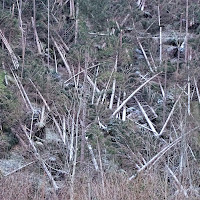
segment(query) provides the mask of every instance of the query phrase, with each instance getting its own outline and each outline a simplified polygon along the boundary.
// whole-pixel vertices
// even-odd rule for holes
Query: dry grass
[[[104,187],[102,187],[102,183],[101,178],[97,176],[92,178],[91,175],[85,174],[80,175],[76,179],[74,191],[74,200],[86,200],[90,199],[97,200],[141,200],[145,199],[148,200],[157,200],[166,199],[166,195],[167,195],[167,199],[184,199],[184,197],[180,195],[175,196],[170,194],[165,193],[165,184],[158,174],[152,172],[147,175],[139,176],[136,180],[129,182],[125,174],[116,173],[105,174],[104,181]],[[1,178],[0,183],[0,199],[3,200],[38,200],[45,199],[52,200],[57,199],[62,200],[66,200],[70,199],[70,185],[67,179],[65,185],[59,190],[56,196],[49,187],[49,184],[45,181],[45,177],[39,182],[43,182],[40,185],[34,181],[34,177],[26,172],[20,172],[13,175],[6,177]],[[192,197],[188,198],[191,200],[196,199]]]

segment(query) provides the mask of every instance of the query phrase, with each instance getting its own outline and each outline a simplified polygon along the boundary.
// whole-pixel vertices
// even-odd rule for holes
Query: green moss
[[[171,62],[169,59],[166,64],[167,66],[166,70],[167,68],[167,74],[169,75],[175,72],[177,68],[176,64],[171,63]],[[163,65],[163,66],[158,68],[158,72],[165,72],[165,65]]]
[[[6,127],[10,126],[15,123],[19,116],[20,114],[20,110],[19,112],[20,106],[16,97],[5,85],[4,82],[5,75],[4,72],[0,71],[0,113],[1,123]]]
[[[99,127],[98,125],[94,124],[90,126],[90,127],[87,131],[86,135],[90,140],[91,142],[93,139],[96,143],[97,136],[98,138],[103,136],[102,132]]]
[[[193,116],[195,119],[196,120],[199,122],[200,122],[200,106],[198,101],[192,101],[191,104],[191,112]]]
[[[10,39],[13,39],[12,42],[18,41],[16,40],[19,39],[20,35],[19,25],[18,23],[18,19],[14,17],[13,18],[10,12],[10,11],[5,10],[1,10],[0,8],[0,29],[5,33],[3,34],[7,37],[9,36]]]
[[[195,38],[193,38],[189,39],[188,43],[190,44],[193,50],[198,50],[199,49],[200,41],[200,36],[199,35]],[[200,33],[200,25],[198,29],[197,27],[198,33]]]
[[[9,90],[4,84],[5,74],[3,71],[0,71],[0,119],[3,130],[4,131],[0,133],[0,157],[3,157],[14,145],[18,143],[18,139],[15,136],[11,131],[10,128],[15,121],[18,120],[19,115],[20,111],[19,113],[16,109],[19,108],[18,102],[16,98]]]
[[[86,1],[81,1],[79,2],[80,8],[80,13],[88,18],[91,22],[96,30],[101,30],[105,27],[107,22],[107,18],[109,17],[109,5],[110,3],[106,0],[100,0],[102,1],[96,0],[84,0]]]
[[[1,95],[5,92],[6,88],[5,84],[4,83],[5,73],[0,71],[0,95]]]

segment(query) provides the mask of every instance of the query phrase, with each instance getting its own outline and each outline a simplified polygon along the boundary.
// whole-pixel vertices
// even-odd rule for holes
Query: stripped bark
[[[74,0],[70,0],[70,18],[74,19],[75,17],[75,5]]]
[[[61,52],[65,50],[60,48],[62,47],[59,47],[59,46],[56,41],[55,41],[53,37],[52,38],[52,39],[56,48],[59,53],[66,68],[68,72],[70,78],[71,76],[72,78],[72,73],[69,65],[66,59],[64,53],[66,52]]]
[[[23,72],[25,57],[25,49],[26,43],[24,35],[23,25],[22,18],[22,0],[20,0],[20,2],[17,0],[17,4],[19,17],[20,26],[21,36],[22,52],[22,70]]]
[[[96,72],[94,84],[92,98],[92,104],[94,104],[95,92],[96,87],[97,83],[97,79],[99,71],[99,67],[98,65]]]
[[[0,30],[0,37],[2,40],[7,49],[8,50],[12,60],[14,67],[15,71],[16,70],[19,68],[19,64],[18,60],[11,47],[3,33],[1,29]]]
[[[80,106],[82,109],[82,119],[81,123],[82,127],[81,140],[81,163],[83,163],[85,154],[85,147],[86,139],[85,141],[86,135],[86,111],[87,101],[86,97],[87,91],[86,87],[87,71],[89,59],[89,54],[87,51],[85,54],[85,64],[84,79],[82,93],[81,105]]]
[[[87,137],[85,137],[85,139],[90,155],[91,155],[93,164],[96,171],[100,170],[99,169],[99,167],[96,159],[94,153],[93,149],[90,143],[89,142]]]
[[[114,77],[112,89],[112,92],[110,100],[109,109],[112,109],[113,105],[114,98],[115,94],[116,84],[116,78]],[[113,70],[115,74],[117,71],[118,57],[118,55],[116,55],[115,64]]]
[[[153,124],[146,113],[142,106],[136,97],[135,98],[135,99],[141,111],[145,118],[151,129],[155,136],[158,136],[158,134]]]
[[[76,8],[76,16],[75,29],[75,40],[74,38],[75,44],[77,44],[78,36],[79,27],[78,29],[79,25],[78,27],[79,23],[79,4],[77,1],[76,5],[77,3]]]
[[[31,16],[33,31],[34,29],[34,34],[37,46],[38,52],[40,54],[42,54],[42,48],[41,43],[38,36],[35,24],[34,18],[32,17]]]
[[[123,108],[122,117],[122,121],[126,121],[126,105],[124,105]],[[123,100],[125,100],[126,94],[125,90],[124,92],[123,96]]]

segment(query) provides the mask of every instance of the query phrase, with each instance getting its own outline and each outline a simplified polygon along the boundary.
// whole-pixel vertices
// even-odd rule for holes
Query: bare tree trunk
[[[13,8],[10,8],[11,19],[14,17],[15,5],[13,2],[12,7]],[[10,31],[8,39],[9,43],[11,43],[11,33]]]
[[[63,142],[65,146],[67,141],[68,144],[68,140],[66,130],[66,122],[65,115],[63,115],[62,129],[63,135]]]
[[[35,24],[36,26],[36,7],[35,0],[33,0],[33,19],[32,23],[33,21],[33,26],[36,27]],[[34,41],[36,39],[34,34]]]
[[[72,77],[72,73],[69,65],[67,61],[63,52],[62,51],[62,50],[52,36],[52,39],[56,48],[60,55],[67,70],[70,78]],[[63,51],[65,52],[64,49]]]
[[[74,19],[75,17],[75,5],[74,0],[70,0],[70,18]]]
[[[191,99],[190,92],[190,68],[188,60],[188,19],[189,21],[188,16],[188,11],[189,13],[188,9],[189,10],[188,0],[186,0],[186,29],[185,44],[185,61],[187,69],[188,75],[188,115],[190,115],[190,97]]]
[[[71,126],[71,130],[70,143],[70,151],[69,160],[72,161],[73,160],[74,146],[74,135],[75,129],[74,131],[75,127],[75,104],[73,107],[73,113]]]
[[[21,32],[21,35],[22,39],[21,37],[22,49],[22,74],[23,72],[24,65],[25,55],[25,40],[23,27],[22,16],[22,0],[20,0],[20,2],[18,2],[18,0],[17,1],[17,3],[19,16],[20,28]]]
[[[58,73],[58,67],[57,56],[56,55],[55,48],[53,48],[54,50],[54,54],[55,68],[55,72]]]
[[[117,108],[118,108],[120,104],[121,94],[121,88],[120,88],[118,96],[117,104]],[[116,118],[120,119],[120,113],[117,113],[116,116]]]
[[[19,63],[18,60],[11,47],[3,33],[1,29],[0,30],[0,40],[1,38],[5,46],[9,52],[10,55],[14,66],[14,68],[16,71],[19,67]]]
[[[155,75],[149,79],[144,83],[138,87],[135,91],[130,94],[121,104],[113,113],[111,116],[112,117],[114,117],[123,107],[137,92],[149,82],[157,76],[159,75],[159,73]]]
[[[97,80],[96,82],[98,75],[99,71],[99,67],[98,65],[96,72],[95,78],[93,91],[92,100],[92,104],[94,104],[94,100],[96,91],[95,88],[96,88],[96,84]]]
[[[77,44],[78,34],[78,28],[79,18],[78,20],[79,16],[79,4],[77,1],[76,10],[76,16],[75,29],[75,44]]]
[[[5,0],[3,0],[2,5],[3,10],[4,10],[5,2]]]
[[[48,38],[47,50],[48,48],[48,69],[49,67],[49,54],[50,40],[50,4],[49,0],[48,1],[48,33],[47,38],[48,36],[47,40]]]
[[[163,64],[165,65],[165,74],[164,85],[164,89],[163,104],[163,125],[165,123],[166,115],[166,101],[167,95],[166,97],[167,93],[167,64]]]
[[[161,21],[160,8],[160,3],[159,1],[158,10],[158,16],[160,31],[160,67],[162,63],[162,30]]]
[[[85,141],[86,141],[89,152],[92,158],[92,160],[95,170],[98,171],[99,170],[99,166],[98,165],[95,157],[94,152],[91,145],[88,141],[88,139],[89,138],[85,137]]]
[[[73,166],[71,178],[70,194],[70,200],[74,200],[74,182],[76,169],[77,157],[78,151],[77,153],[78,147],[78,140],[79,124],[79,116],[81,111],[81,107],[79,106],[78,112],[76,118],[76,122],[75,137],[75,149],[74,147],[75,153],[73,161]]]
[[[179,72],[180,58],[180,48],[181,44],[179,42],[178,46],[178,50],[177,63],[176,71],[175,78],[176,83],[175,88],[175,101],[176,99],[177,95],[177,91],[176,87],[177,89],[178,77]],[[180,17],[180,29],[179,30],[181,35],[182,33],[182,14]]]
[[[42,50],[41,45],[37,32],[34,19],[35,18],[31,17],[32,21],[32,25],[34,30],[34,36],[37,46],[39,55],[40,54],[42,54]]]
[[[55,191],[57,191],[59,187],[57,185],[53,177],[47,167],[43,159],[42,159],[35,146],[34,143],[27,132],[26,128],[25,127],[21,125],[22,130],[23,130],[26,135],[27,139],[28,139],[30,144],[33,149],[35,158],[41,162],[43,168],[50,180],[52,184]]]
[[[102,186],[103,195],[105,198],[105,190],[104,177],[103,164],[102,163],[101,152],[99,142],[97,137],[97,145],[99,157],[99,161],[100,169],[101,176]]]
[[[123,107],[122,117],[122,121],[126,121],[126,103]],[[125,100],[126,94],[125,90],[124,92],[123,96],[123,100]]]
[[[86,140],[85,142],[86,122],[85,123],[86,116],[86,108],[87,110],[86,105],[87,107],[86,100],[86,95],[87,91],[86,86],[87,73],[88,63],[89,56],[88,52],[86,52],[85,57],[85,65],[84,78],[82,94],[83,96],[81,101],[81,105],[80,105],[82,108],[82,127],[81,144],[81,162],[82,164],[84,160],[85,144]]]
[[[114,98],[115,94],[116,84],[116,78],[114,77],[112,89],[112,94],[111,95],[109,109],[112,109],[113,105]],[[115,63],[113,71],[114,71],[115,74],[117,71],[118,56],[117,54],[116,56]]]
[[[25,105],[26,103],[27,108],[30,108],[33,114],[34,110],[34,109],[31,103],[25,90],[18,76],[14,73],[12,69],[11,70],[12,74],[14,78],[19,89],[23,99],[24,99]]]

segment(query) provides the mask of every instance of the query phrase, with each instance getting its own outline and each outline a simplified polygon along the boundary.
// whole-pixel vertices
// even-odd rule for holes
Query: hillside
[[[200,78],[199,70],[200,56],[200,0],[189,0],[154,1],[145,0],[83,0],[1,0],[0,5],[0,163],[0,199],[5,200],[52,199],[67,200],[91,199],[102,200],[120,200],[124,199],[135,200],[145,199],[149,200],[174,199],[199,200],[200,196]]]

